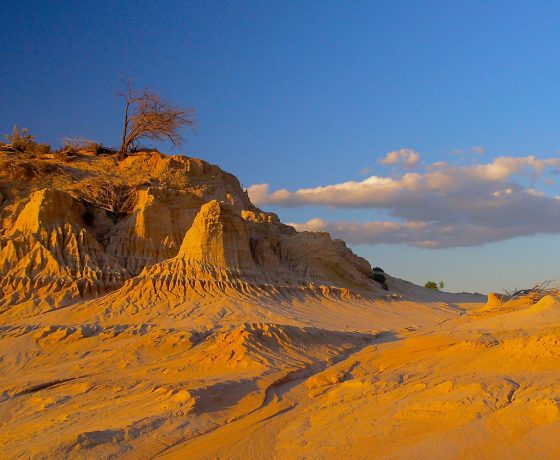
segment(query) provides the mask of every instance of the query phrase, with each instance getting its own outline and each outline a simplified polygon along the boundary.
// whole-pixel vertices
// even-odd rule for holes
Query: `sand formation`
[[[508,299],[432,292],[387,275],[388,291],[371,278],[371,265],[325,233],[299,233],[273,215],[255,207],[235,177],[201,160],[142,151],[119,162],[113,155],[79,156],[69,163],[53,158],[32,159],[6,155],[0,159],[0,447],[7,458],[556,458],[560,453],[555,440],[560,431],[559,310],[556,297]]]
[[[222,290],[229,286],[243,284],[248,289],[286,288],[320,290],[322,286],[381,294],[378,284],[370,279],[371,268],[368,262],[352,253],[342,241],[334,241],[326,234],[298,233],[292,228],[281,224],[275,214],[265,213],[253,206],[235,177],[203,161],[179,156],[170,157],[155,152],[136,155],[119,162],[113,156],[85,157],[63,165],[53,160],[31,160],[5,159],[7,166],[3,179],[2,272],[2,311],[11,310],[11,317],[19,310],[28,313],[37,309],[55,309],[114,290],[134,278],[126,289],[149,283],[156,290],[183,291],[181,295],[188,297],[189,293]],[[104,209],[82,191],[91,187],[93,179],[98,196],[105,193],[102,188],[124,183],[136,197],[128,212],[111,221]],[[33,169],[29,177],[24,175],[25,168]]]

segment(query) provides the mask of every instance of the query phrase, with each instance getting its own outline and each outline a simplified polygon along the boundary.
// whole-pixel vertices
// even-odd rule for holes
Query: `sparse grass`
[[[60,167],[52,163],[46,163],[39,161],[16,159],[8,159],[0,162],[0,169],[6,173],[12,179],[24,179],[28,180],[38,178],[43,176],[60,172]]]
[[[55,153],[56,158],[62,161],[68,162],[73,161],[80,155],[93,156],[97,156],[103,154],[112,154],[116,153],[116,150],[105,146],[103,144],[80,137],[64,139],[62,148]]]
[[[77,152],[75,150],[71,149],[63,149],[56,151],[54,154],[55,159],[59,161],[67,163],[67,162],[71,162],[75,160],[77,156]]]

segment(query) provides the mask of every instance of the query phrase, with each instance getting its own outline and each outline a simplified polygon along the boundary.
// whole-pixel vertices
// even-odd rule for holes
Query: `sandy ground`
[[[301,299],[256,307],[259,301],[200,304],[182,307],[182,316],[154,314],[153,308],[102,315],[112,309],[106,298],[0,325],[0,444],[3,458],[366,458],[558,458],[560,425],[560,303],[550,296],[533,305],[528,302],[488,308],[476,298],[461,297],[455,302],[368,302]]]

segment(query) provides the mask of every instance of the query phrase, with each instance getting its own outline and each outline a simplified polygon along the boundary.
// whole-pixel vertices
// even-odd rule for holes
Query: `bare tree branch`
[[[548,280],[541,283],[535,284],[531,289],[513,290],[504,290],[504,297],[508,298],[506,302],[500,307],[500,309],[504,308],[511,301],[518,298],[525,297],[529,299],[534,303],[538,302],[539,300],[548,295],[558,295],[560,292],[560,286],[556,280]]]
[[[182,109],[174,106],[161,99],[159,95],[149,92],[146,88],[142,93],[133,88],[131,79],[124,82],[125,90],[116,93],[125,100],[123,131],[120,153],[125,154],[137,143],[140,138],[148,138],[155,141],[168,140],[176,147],[180,146],[183,140],[179,132],[182,127],[194,128],[195,124],[194,109],[190,108]]]

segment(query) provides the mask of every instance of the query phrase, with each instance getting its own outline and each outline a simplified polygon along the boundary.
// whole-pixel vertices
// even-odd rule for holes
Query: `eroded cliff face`
[[[7,229],[1,241],[0,262],[0,311],[4,312],[12,308],[23,315],[67,305],[77,298],[88,296],[96,296],[120,286],[130,275],[105,249],[94,237],[83,221],[84,207],[65,192],[51,188],[32,192],[12,226]]]
[[[203,296],[205,291],[220,292],[281,289],[307,289],[314,292],[342,292],[346,295],[383,295],[378,284],[369,279],[371,268],[368,262],[352,253],[341,240],[334,241],[325,233],[298,233],[291,227],[281,224],[274,214],[263,212],[253,205],[235,177],[201,160],[178,156],[168,156],[155,152],[142,152],[119,162],[113,155],[81,156],[66,164],[53,158],[31,159],[3,157],[0,174],[1,211],[2,227],[0,234],[0,314],[27,316],[68,305],[82,299],[93,298],[122,288],[122,295],[152,291],[161,297],[162,291],[169,291],[180,300]],[[131,194],[131,203],[127,208],[110,210],[112,194]]]

